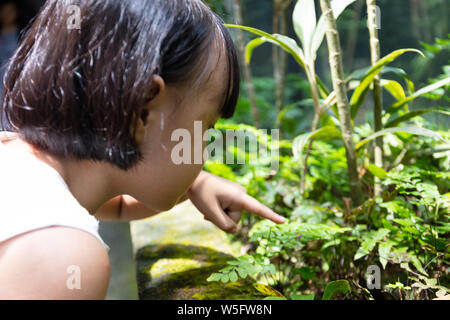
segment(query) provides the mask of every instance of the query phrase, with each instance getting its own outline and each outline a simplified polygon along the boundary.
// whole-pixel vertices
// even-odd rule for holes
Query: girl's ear
[[[137,144],[141,144],[145,136],[145,132],[150,124],[156,119],[156,115],[152,111],[158,108],[158,107],[162,102],[165,96],[165,83],[163,79],[158,75],[154,75],[149,90],[149,94],[147,98],[147,102],[141,110],[138,116],[135,139]],[[136,116],[135,114],[132,116]]]

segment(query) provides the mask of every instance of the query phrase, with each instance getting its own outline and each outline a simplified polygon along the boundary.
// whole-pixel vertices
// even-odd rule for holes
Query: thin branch
[[[352,135],[353,133],[353,126],[351,120],[349,102],[345,85],[342,58],[342,54],[336,22],[333,12],[331,8],[330,0],[321,0],[320,3],[325,18],[327,30],[326,35],[329,51],[329,59],[334,89],[336,93],[337,105],[340,121],[342,136],[346,151],[349,181],[351,192],[351,196],[354,206],[359,205],[361,201],[362,192],[357,170],[357,162],[355,148]]]
[[[374,66],[380,59],[380,44],[377,27],[377,11],[376,0],[367,0],[368,22],[368,27],[370,35],[371,61]],[[374,131],[377,132],[383,129],[382,118],[382,88],[380,82],[380,75],[377,75],[373,83],[374,116]],[[374,157],[375,165],[383,169],[383,137],[378,137],[375,141]],[[379,178],[375,176],[374,193],[374,197],[381,197],[382,193],[382,186]]]

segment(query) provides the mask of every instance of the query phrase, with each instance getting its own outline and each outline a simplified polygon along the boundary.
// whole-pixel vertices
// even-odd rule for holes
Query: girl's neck
[[[115,173],[118,169],[113,168],[113,166],[105,163],[83,160],[83,161],[62,159],[58,157],[52,156],[35,148],[26,142],[19,138],[15,138],[4,143],[8,148],[17,152],[25,153],[55,169],[64,180],[72,194],[83,207],[91,214],[95,214],[102,205],[109,200],[120,194],[115,191],[113,180],[116,175]]]

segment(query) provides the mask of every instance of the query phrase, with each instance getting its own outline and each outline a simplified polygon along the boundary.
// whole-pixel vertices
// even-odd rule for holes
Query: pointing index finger
[[[243,194],[238,201],[243,208],[243,209],[255,214],[279,224],[284,223],[286,219],[275,212],[252,197],[247,194]]]

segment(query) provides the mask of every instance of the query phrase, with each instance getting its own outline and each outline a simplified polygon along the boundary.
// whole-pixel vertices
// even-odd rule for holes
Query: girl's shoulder
[[[17,152],[12,148],[6,147],[7,142],[17,138],[17,134],[6,132],[0,132],[0,242],[28,231],[55,225],[72,227],[86,231],[97,238],[108,251],[109,248],[98,235],[98,220],[93,216],[78,202],[61,176],[54,168],[25,152]]]

